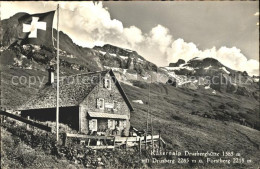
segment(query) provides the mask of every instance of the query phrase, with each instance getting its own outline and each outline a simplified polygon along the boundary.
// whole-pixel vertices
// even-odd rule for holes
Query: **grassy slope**
[[[56,156],[48,155],[47,155],[40,149],[34,149],[27,145],[23,142],[16,136],[13,135],[7,131],[5,129],[1,128],[1,167],[4,168],[71,168],[80,167],[82,168],[84,166],[78,166],[69,162],[70,161],[57,159]]]
[[[29,82],[26,83],[22,85],[21,84],[17,85],[15,83],[19,83],[18,82],[18,80],[21,76],[25,76],[28,81],[29,77],[30,76],[39,77],[42,79],[45,75],[45,84],[47,81],[47,72],[38,71],[32,70],[12,69],[7,68],[3,66],[1,68],[1,106],[15,109],[17,105],[19,105],[26,101],[28,98],[38,91],[40,84],[38,80],[36,84],[29,87]],[[14,79],[14,83],[13,84],[11,79],[15,76],[19,77]]]
[[[254,163],[259,165],[260,147],[260,131],[229,121],[224,121],[206,118],[196,115],[191,115],[191,111],[208,111],[225,103],[230,102],[239,106],[237,111],[250,110],[253,112],[252,108],[260,105],[257,101],[244,97],[224,93],[224,94],[219,93],[215,95],[210,94],[207,90],[203,91],[194,91],[186,89],[175,88],[171,86],[153,84],[155,85],[151,85],[151,112],[153,119],[153,126],[156,133],[161,128],[162,136],[171,146],[174,150],[185,151],[185,150],[192,151],[233,151],[236,153],[241,153],[244,158],[252,159]],[[132,103],[136,111],[131,114],[131,125],[143,130],[146,125],[146,115],[148,107],[149,106],[136,103]],[[148,96],[148,90],[122,84],[130,100],[139,99],[147,102]],[[259,123],[259,119],[255,120]]]

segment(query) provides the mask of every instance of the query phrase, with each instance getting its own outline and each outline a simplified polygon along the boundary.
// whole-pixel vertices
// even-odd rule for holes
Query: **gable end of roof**
[[[113,71],[111,70],[107,73],[109,73],[111,77],[114,77],[112,78],[116,86],[121,94],[123,98],[130,110],[132,112],[134,111],[133,107],[130,102],[126,94],[120,84],[118,80],[117,80],[115,75]]]

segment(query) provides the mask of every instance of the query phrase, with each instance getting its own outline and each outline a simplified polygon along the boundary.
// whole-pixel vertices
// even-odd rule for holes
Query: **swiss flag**
[[[19,24],[18,25],[19,29],[20,28],[18,37],[19,41],[17,41],[21,44],[33,44],[38,45],[53,46],[52,39],[52,38],[53,19],[55,11],[51,11],[51,12],[35,14],[29,15],[31,14],[25,14],[18,19]]]

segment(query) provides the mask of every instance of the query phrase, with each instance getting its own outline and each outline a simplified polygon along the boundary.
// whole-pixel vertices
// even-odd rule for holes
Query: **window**
[[[93,131],[97,131],[97,119],[91,119],[89,122],[89,130]]]
[[[119,128],[122,129],[123,129],[123,121],[120,120],[119,123]]]
[[[104,79],[104,88],[108,88],[106,89],[111,90],[111,80],[109,79]]]
[[[108,128],[112,130],[116,129],[115,128],[115,120],[109,119],[108,120]]]
[[[125,120],[124,119],[123,124],[123,125],[125,129],[127,125],[127,121]]]
[[[117,110],[118,108],[118,102],[117,101],[113,101],[113,110]]]
[[[97,108],[100,109],[104,109],[104,99],[102,98],[98,98],[97,101]]]
[[[119,123],[119,128],[123,129],[126,128],[126,120],[120,120]]]

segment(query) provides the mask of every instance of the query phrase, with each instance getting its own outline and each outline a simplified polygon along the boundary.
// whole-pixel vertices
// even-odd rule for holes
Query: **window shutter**
[[[93,123],[93,131],[97,131],[97,119],[92,119]]]
[[[103,79],[104,88],[107,88],[107,80],[105,79]]]
[[[126,128],[126,124],[127,124],[125,119],[123,122],[123,127]]]
[[[108,119],[108,127],[110,130],[111,126],[111,120]]]
[[[102,98],[98,98],[97,101],[97,108],[100,109],[104,109],[104,105],[105,107],[104,103],[104,99]]]
[[[101,99],[100,97],[100,109],[104,109],[104,99]]]
[[[97,131],[97,119],[93,119],[89,121],[89,130],[93,131]]]
[[[117,101],[113,101],[114,104],[113,109],[116,110],[118,105],[118,102]]]
[[[91,130],[92,132],[93,128],[93,121],[91,119],[89,122],[89,130]]]
[[[109,79],[107,79],[107,87],[110,91],[111,87],[111,80]]]
[[[120,120],[119,123],[119,128],[121,128],[122,130],[123,126],[123,121]]]
[[[111,129],[115,129],[115,120],[109,119],[108,120],[108,128]]]
[[[110,90],[111,88],[111,80],[109,79],[104,78],[103,81],[104,88],[106,88]]]
[[[98,97],[97,102],[97,108],[99,108],[100,110],[101,105],[101,101]]]

